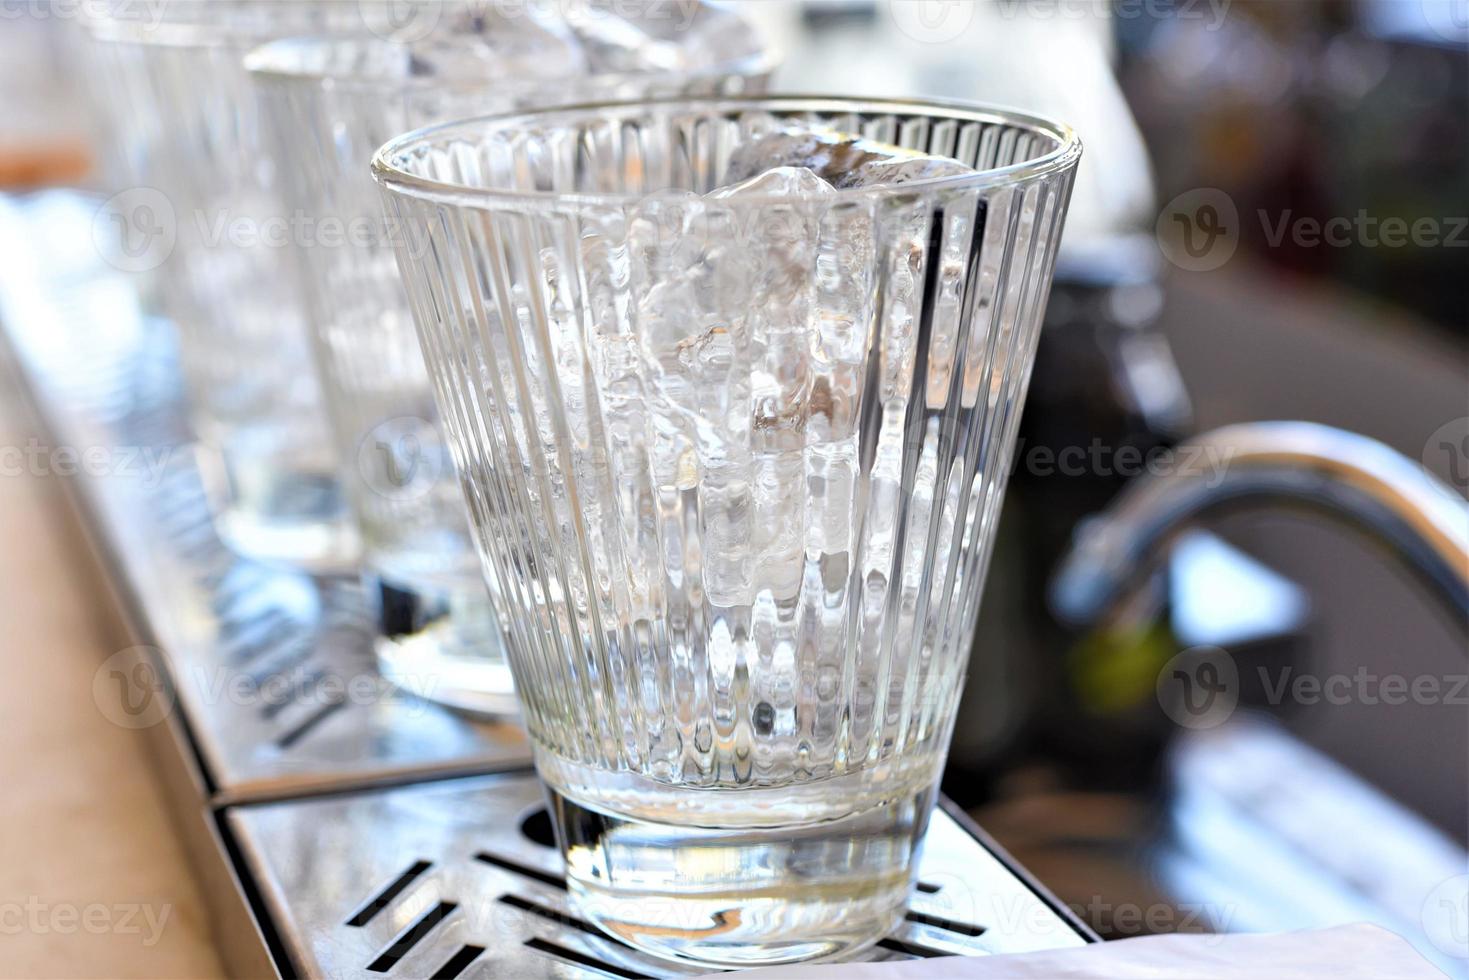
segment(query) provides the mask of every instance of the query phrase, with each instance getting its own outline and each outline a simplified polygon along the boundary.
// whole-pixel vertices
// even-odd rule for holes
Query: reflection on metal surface
[[[687,976],[700,971],[650,958],[610,938],[579,918],[567,897],[557,850],[527,836],[524,827],[543,810],[543,791],[534,776],[506,774],[320,799],[232,807],[228,819],[293,963],[303,974],[366,978],[382,972],[413,977],[444,976],[454,966],[466,976],[517,977],[581,975],[577,967],[618,977]],[[902,928],[881,942],[868,959],[993,954],[1082,945],[1086,941],[1071,925],[944,811],[938,811],[930,828],[911,909]]]
[[[1435,827],[1265,716],[1242,712],[1217,729],[1190,732],[1175,744],[1166,760],[1172,793],[1168,823],[1171,833],[1152,849],[1153,866],[1164,886],[1219,912],[1223,931],[1242,932],[1316,928],[1348,922],[1373,922],[1407,939],[1450,977],[1465,977],[1469,967],[1456,950],[1435,945],[1435,936],[1452,933],[1461,907],[1424,901],[1438,884],[1466,868],[1466,852]],[[1249,875],[1238,873],[1242,854],[1252,856]]]
[[[1282,637],[1302,629],[1311,609],[1308,595],[1300,586],[1260,563],[1214,535],[1201,531],[1184,533],[1174,545],[1168,572],[1169,605],[1174,638],[1184,648],[1202,645],[1230,647],[1274,637]]]
[[[1196,518],[1226,505],[1258,501],[1312,505],[1340,518],[1386,544],[1451,606],[1459,623],[1469,611],[1469,506],[1417,465],[1374,439],[1302,421],[1241,424],[1205,434],[1178,448],[1175,467],[1165,475],[1136,480],[1106,514],[1079,529],[1077,542],[1053,582],[1050,601],[1060,617],[1076,622],[1090,622],[1105,614],[1159,551]]]

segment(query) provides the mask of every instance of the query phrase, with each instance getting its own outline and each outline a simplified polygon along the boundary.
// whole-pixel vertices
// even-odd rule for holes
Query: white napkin
[[[1317,980],[1443,980],[1444,975],[1422,958],[1406,940],[1378,926],[1359,924],[1328,929],[1269,934],[1178,934],[1136,938],[1061,950],[983,957],[947,957],[894,962],[772,967],[742,973],[741,980],[934,980],[1007,980],[1012,977],[1045,980]]]

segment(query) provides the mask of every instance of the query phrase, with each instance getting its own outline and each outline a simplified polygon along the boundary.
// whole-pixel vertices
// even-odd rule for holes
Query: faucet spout
[[[1173,459],[1181,464],[1168,472],[1137,478],[1105,512],[1080,526],[1072,548],[1052,580],[1048,598],[1057,617],[1079,626],[1105,617],[1183,529],[1222,510],[1246,506],[1301,505],[1334,517],[1385,545],[1450,606],[1459,624],[1469,626],[1469,504],[1413,461],[1374,439],[1322,425],[1300,422],[1269,422],[1232,425],[1199,436],[1180,446]],[[1211,461],[1209,468],[1186,464],[1189,459]]]

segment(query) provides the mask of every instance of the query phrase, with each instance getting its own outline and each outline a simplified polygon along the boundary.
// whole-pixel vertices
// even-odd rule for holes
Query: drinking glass
[[[729,94],[762,90],[771,65],[754,32],[735,14],[702,4],[680,9],[677,23],[654,14],[674,11],[656,5],[622,18],[610,9],[591,22],[552,17],[548,10],[481,2],[449,5],[425,36],[405,39],[316,37],[277,40],[250,53],[245,63],[258,82],[277,158],[292,161],[280,177],[286,205],[316,231],[304,251],[305,290],[326,399],[344,466],[343,478],[362,536],[364,576],[378,611],[377,658],[385,676],[424,696],[480,713],[500,714],[517,710],[500,634],[472,543],[453,463],[439,433],[431,386],[400,279],[380,199],[367,163],[386,139],[430,123],[482,113],[587,101],[612,93],[628,98],[683,94]],[[718,37],[718,59],[708,50]]]
[[[372,163],[399,234],[395,245],[494,601],[507,633],[510,662],[579,912],[614,936],[659,955],[708,964],[745,965],[849,954],[874,942],[902,916],[952,728],[984,574],[1080,145],[1068,127],[1017,113],[938,103],[777,96],[594,105],[481,119],[414,132],[384,145]],[[736,147],[793,128],[823,127],[958,160],[972,170],[835,189],[789,168],[719,194]]]
[[[153,264],[164,307],[176,327],[203,480],[216,508],[216,523],[222,538],[241,554],[323,571],[349,567],[357,553],[355,535],[336,477],[337,463],[314,370],[293,266],[299,262],[296,234],[277,194],[282,164],[263,142],[258,100],[241,61],[246,51],[274,37],[313,32],[366,34],[372,27],[373,0],[358,4],[327,0],[216,0],[153,4],[116,0],[87,7],[96,90],[104,99],[117,157],[135,186],[120,189],[113,202],[132,239],[153,243],[172,233],[173,247],[140,254],[140,272]]]

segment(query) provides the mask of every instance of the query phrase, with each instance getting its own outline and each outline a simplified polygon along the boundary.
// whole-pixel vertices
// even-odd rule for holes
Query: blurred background
[[[1086,147],[944,789],[1105,938],[1174,931],[1258,931],[1373,920],[1409,938],[1451,976],[1469,976],[1462,933],[1469,818],[1469,693],[1465,624],[1370,537],[1286,508],[1250,507],[1195,525],[1146,558],[1125,601],[1104,616],[1061,615],[1054,585],[1081,528],[1166,449],[1191,435],[1234,423],[1293,418],[1370,435],[1469,495],[1469,4],[1462,0],[904,0],[758,1],[742,5],[786,56],[776,90],[903,97],[938,96],[1020,106],[1071,121]],[[0,0],[0,185],[9,190],[86,181],[96,148],[81,79],[68,69],[62,4]],[[1198,478],[1208,481],[1225,462],[1202,460]],[[1217,692],[1201,715],[1191,697]]]

